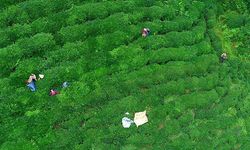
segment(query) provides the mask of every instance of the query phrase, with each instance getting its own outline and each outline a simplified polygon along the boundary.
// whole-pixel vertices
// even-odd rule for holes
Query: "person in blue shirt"
[[[36,91],[36,86],[35,82],[37,81],[35,74],[31,74],[28,80],[27,81],[27,86],[32,92]]]
[[[63,88],[67,88],[69,85],[69,83],[65,81],[62,85]]]

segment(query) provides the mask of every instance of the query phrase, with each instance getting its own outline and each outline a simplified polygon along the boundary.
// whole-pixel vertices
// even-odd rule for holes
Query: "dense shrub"
[[[10,38],[7,32],[5,31],[7,30],[0,30],[1,37],[0,42],[0,46],[1,48],[5,47],[11,43]]]
[[[226,24],[231,28],[236,28],[244,25],[246,21],[246,16],[238,14],[236,12],[232,12],[228,14],[227,13],[225,20],[226,18]]]
[[[19,64],[18,63],[22,57],[23,54],[22,53],[21,49],[16,45],[13,45],[0,49],[0,52],[1,56],[0,54],[1,60],[0,58],[1,64],[0,62],[1,68],[1,76],[4,75],[8,75],[11,71],[15,71],[15,67]]]
[[[183,106],[185,106],[187,108],[195,108],[193,107],[199,108],[209,105],[210,105],[218,99],[218,95],[215,90],[213,90],[206,92],[194,93],[186,95],[180,97],[180,100]]]
[[[86,23],[88,24],[70,26],[65,28],[62,28],[59,32],[62,37],[62,41],[65,42],[70,42],[78,40],[82,40],[86,39],[87,35],[91,35],[92,34],[94,36],[98,34],[104,34],[108,32],[111,32],[116,30],[125,28],[130,24],[128,16],[123,13],[119,13],[121,14],[116,14],[107,18],[104,20],[97,20],[92,22]]]
[[[160,1],[150,0],[139,0],[135,1],[127,0],[108,1],[98,0],[73,1],[69,0],[31,0],[2,2],[0,8],[0,90],[0,135],[0,149],[184,149],[224,149],[244,149],[247,145],[249,126],[248,121],[250,68],[248,52],[249,46],[249,21],[248,12],[240,13],[239,8],[245,9],[243,1],[226,3],[210,0],[203,1],[177,0]],[[128,129],[124,129],[121,124],[121,118],[126,117],[133,119],[135,112],[146,110],[149,122],[139,127],[133,125]],[[37,88],[36,92],[30,92],[25,83],[31,73],[44,74],[45,78],[36,82]],[[225,46],[229,47],[230,53],[227,61],[220,63],[219,56]],[[234,14],[222,9],[236,3],[238,13]],[[151,32],[148,37],[141,37],[141,30],[145,27],[150,28]],[[56,89],[61,93],[54,96],[49,96],[50,89]],[[69,87],[63,88],[61,84],[65,81],[69,82]]]
[[[7,8],[7,9],[2,12],[1,11],[0,20],[0,26],[3,27],[12,26],[14,24],[19,23],[21,24],[30,22],[29,21],[29,17],[27,12],[23,11],[20,7],[15,5],[14,7],[14,5]]]
[[[119,12],[126,12],[133,11],[135,7],[134,4],[134,2],[130,1],[115,2],[111,2],[107,1],[108,2],[90,3],[79,6],[73,6],[69,11],[69,17],[67,20],[67,24],[71,25],[83,23],[88,20],[93,20],[98,18],[102,19],[109,16],[111,14],[113,14]],[[94,9],[91,8],[96,8]]]
[[[53,50],[55,46],[55,42],[52,35],[51,34],[39,33],[30,38],[21,39],[17,41],[18,46],[22,49],[22,53],[25,58],[26,58],[36,55],[34,56],[42,55],[47,51]]]
[[[0,31],[2,37],[0,43],[0,47],[5,47],[9,45],[14,43],[17,39],[27,37],[32,35],[32,31],[30,25],[26,24],[22,25],[18,24],[16,24],[11,27],[7,28],[4,30]]]
[[[11,5],[17,4],[26,0],[9,0],[7,1],[2,1],[1,3],[0,10],[1,10],[10,6]]]

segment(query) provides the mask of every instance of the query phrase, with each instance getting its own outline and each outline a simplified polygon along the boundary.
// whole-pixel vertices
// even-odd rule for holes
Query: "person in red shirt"
[[[59,94],[59,92],[53,89],[51,89],[50,92],[50,96],[54,96],[58,94]]]

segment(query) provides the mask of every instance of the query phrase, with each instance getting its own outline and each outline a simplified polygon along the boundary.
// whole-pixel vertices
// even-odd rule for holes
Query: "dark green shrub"
[[[18,4],[19,3],[24,1],[26,0],[9,0],[7,1],[2,1],[1,3],[0,10],[6,9],[8,7],[12,5]]]
[[[55,0],[51,1],[51,4],[49,4],[49,8],[46,9],[51,10],[51,12],[56,13],[69,9],[73,4],[78,3],[79,3],[78,1],[74,1],[74,2],[70,0]]]
[[[135,8],[134,2],[132,1],[112,2],[106,1],[108,2],[92,3],[91,3],[79,6],[73,6],[69,11],[69,18],[67,19],[67,23],[70,25],[78,24],[79,23],[83,23],[88,20],[91,20],[99,18],[102,19],[109,16],[110,14],[114,14],[118,12],[126,12],[133,11]],[[96,9],[91,9],[94,8]]]
[[[145,14],[148,18],[149,19],[160,18],[164,16],[164,9],[162,7],[156,6],[151,6],[153,7],[145,8],[147,11],[145,11],[146,13]]]
[[[248,24],[246,19],[243,25],[233,31],[234,35],[229,40],[239,48],[232,48],[229,59],[224,63],[219,63],[219,54],[222,45],[218,33],[217,25],[224,25],[223,18],[216,16],[223,12],[223,6],[217,1],[209,1],[204,2],[187,0],[149,1],[114,1],[92,0],[79,1],[61,0],[48,1],[44,0],[34,0],[16,4],[16,2],[6,2],[0,3],[8,8],[3,9],[0,5],[0,24],[1,28],[0,49],[0,110],[0,141],[2,149],[169,149],[212,149],[224,149],[241,149],[248,138],[248,120],[249,66],[247,53],[248,45]],[[122,117],[127,116],[132,119],[135,112],[146,110],[149,122],[137,128],[134,124],[128,129],[124,129],[121,124]],[[37,92],[30,92],[24,81],[31,73],[44,74],[45,78],[36,82]],[[141,38],[141,30],[145,27],[151,28],[151,35],[145,38]],[[48,95],[51,88],[55,88],[61,92],[57,95],[52,97]],[[64,81],[68,81],[71,85],[66,88],[60,87]]]
[[[28,23],[30,19],[28,13],[24,11],[21,7],[14,5],[12,6],[11,6],[4,10],[0,15],[0,26],[2,27],[6,27],[11,26],[18,23],[22,24],[24,23]]]
[[[208,70],[211,66],[213,63],[214,65],[218,63],[218,57],[215,55],[211,54],[209,55],[204,55],[194,60],[195,66],[195,71],[197,74],[201,74],[207,71],[208,71]]]
[[[12,84],[16,85],[20,85],[20,86],[25,84],[25,80],[27,80],[30,74],[33,73],[39,73],[40,63],[42,63],[42,59],[40,58],[32,58],[30,59],[22,60],[17,63],[19,63],[15,70],[15,72],[14,72],[10,75],[10,79],[11,78],[13,82],[12,81],[11,86]]]
[[[210,90],[212,91],[204,92],[194,93],[186,95],[180,97],[180,100],[183,106],[185,106],[187,108],[201,108],[205,106],[210,105],[214,102],[219,98],[218,95],[215,90]]]
[[[112,31],[124,29],[125,31],[130,22],[128,17],[129,16],[123,13],[119,13],[108,17],[103,20],[98,20],[82,25],[78,25],[70,26],[63,28],[59,31],[59,33],[62,39],[62,42],[71,42],[75,41],[82,40],[86,39],[88,36],[89,35],[95,36],[99,34],[103,34],[112,32]]]
[[[5,48],[1,49],[0,50],[0,62],[1,60],[0,67],[1,65],[1,70],[0,74],[3,75],[7,75],[11,73],[9,72],[15,71],[15,69],[22,57],[23,56],[22,51],[17,45],[12,45]]]
[[[26,1],[20,4],[20,9],[21,7],[22,11],[26,12],[31,20],[34,20],[40,17],[43,17],[48,15],[48,14],[52,11],[48,10],[50,3],[43,0],[36,0],[34,1]]]
[[[209,9],[209,11],[208,9],[206,13],[208,14],[206,14],[207,24],[208,28],[211,29],[216,25],[216,20],[217,22],[216,18],[217,20],[215,10],[211,9]]]
[[[187,60],[191,60],[194,56],[196,56],[197,51],[193,51],[191,47],[182,47],[178,48],[163,48],[156,50],[158,51],[153,51],[148,55],[150,55],[150,59],[149,61],[153,63],[161,63],[171,61],[175,61],[173,60],[179,61],[183,60],[183,61]]]
[[[7,45],[11,44],[10,36],[9,35],[7,31],[5,30],[0,30],[1,37],[0,40],[0,48],[6,47]]]
[[[17,39],[31,36],[32,34],[31,26],[27,24],[22,25],[18,24],[16,24],[12,26],[9,30],[10,37],[11,41],[16,41]]]
[[[30,141],[26,139],[22,138],[20,140],[20,138],[16,141],[9,141],[2,144],[1,149],[16,149],[14,148],[19,147],[21,149],[27,149],[34,150],[38,149],[38,147],[35,143],[35,142]]]
[[[208,32],[209,35],[212,42],[213,43],[211,43],[214,49],[219,53],[223,52],[222,51],[222,43],[219,37],[217,36],[213,30],[214,29],[209,29]]]
[[[242,26],[244,26],[246,21],[246,16],[239,14],[235,12],[231,12],[227,14],[225,20],[226,18],[226,24],[231,28],[236,28]]]
[[[25,58],[27,58],[35,55],[35,56],[39,55],[43,55],[46,51],[50,51],[54,49],[55,47],[55,42],[53,36],[51,34],[39,33],[30,38],[21,39],[17,41],[18,46],[22,49],[22,53]]]

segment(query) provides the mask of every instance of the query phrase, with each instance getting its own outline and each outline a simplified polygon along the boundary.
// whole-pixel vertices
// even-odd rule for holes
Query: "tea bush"
[[[214,0],[199,1],[191,0],[170,0],[166,1],[144,0],[118,0],[114,1],[90,0],[81,1],[61,0],[48,1],[44,0],[1,1],[0,12],[0,109],[0,149],[171,149],[247,149],[249,136],[249,90],[250,68],[248,52],[249,46],[249,9],[247,1],[241,0],[229,2]],[[126,116],[133,120],[134,113],[146,110],[149,122],[137,128],[134,124],[128,129],[123,129],[121,122],[122,118]],[[31,73],[44,74],[45,78],[36,82],[37,90],[31,93],[25,82]],[[141,37],[141,32],[144,27],[151,29],[148,37]],[[220,63],[221,52],[228,52],[228,58],[224,63]],[[57,89],[60,93],[55,96],[49,96],[50,89]],[[65,81],[69,82],[69,87],[63,88],[61,84]]]

